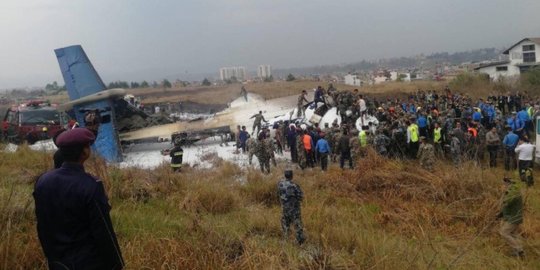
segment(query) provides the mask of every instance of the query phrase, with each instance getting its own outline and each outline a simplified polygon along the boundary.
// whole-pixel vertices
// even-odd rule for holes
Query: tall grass
[[[293,236],[283,242],[280,225],[280,207],[276,192],[276,184],[283,172],[275,170],[268,177],[255,170],[244,170],[233,164],[217,160],[217,167],[209,170],[188,168],[176,175],[166,165],[150,171],[134,168],[122,169],[108,165],[97,159],[87,162],[87,170],[102,178],[106,184],[112,207],[111,215],[128,269],[449,269],[538,269],[540,265],[540,213],[540,201],[536,187],[528,191],[523,233],[526,239],[527,257],[522,261],[504,255],[508,250],[496,231],[496,226],[489,226],[498,210],[497,201],[500,194],[502,170],[483,170],[466,162],[458,171],[443,162],[438,163],[433,173],[424,171],[413,162],[390,160],[371,153],[358,163],[357,169],[343,171],[333,164],[325,174],[317,170],[295,171],[295,179],[303,188],[305,195],[302,212],[307,241],[302,247],[295,246]],[[23,146],[18,152],[0,154],[0,237],[0,269],[45,269],[44,258],[36,235],[32,193],[34,177],[52,166],[50,154],[32,152]]]

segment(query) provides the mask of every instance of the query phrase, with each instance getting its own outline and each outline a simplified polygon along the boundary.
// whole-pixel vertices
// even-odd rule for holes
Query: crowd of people
[[[519,226],[523,220],[523,201],[521,184],[533,185],[532,167],[536,148],[530,141],[535,135],[536,119],[540,114],[540,100],[519,92],[496,95],[474,99],[470,95],[452,92],[447,86],[443,91],[418,91],[402,98],[366,98],[356,89],[352,91],[337,91],[331,84],[326,91],[322,86],[316,89],[313,101],[308,101],[305,89],[298,97],[296,120],[275,122],[271,127],[261,128],[262,112],[254,116],[255,120],[253,131],[257,130],[257,138],[251,138],[245,127],[238,126],[237,146],[248,155],[250,165],[254,154],[259,161],[262,173],[270,173],[270,160],[276,166],[275,155],[290,152],[290,161],[302,169],[318,166],[325,172],[331,162],[339,163],[340,168],[361,166],[361,160],[370,148],[380,155],[392,158],[415,160],[420,166],[429,171],[433,171],[437,160],[450,160],[457,169],[466,161],[472,161],[476,166],[493,168],[498,166],[498,160],[503,157],[505,171],[518,170],[520,181],[515,181],[508,177],[503,178],[507,186],[498,218],[503,218],[500,233],[513,249],[513,255],[522,257],[524,253],[519,234]],[[305,110],[310,105],[321,117],[334,106],[341,120],[320,127],[317,123],[310,123],[305,117]],[[294,219],[297,224],[297,239],[299,243],[304,241],[298,205],[289,216],[282,218],[283,233],[288,234],[288,227]],[[283,194],[286,185],[280,182],[279,188]],[[289,210],[284,206],[284,215]]]
[[[370,147],[379,154],[387,157],[417,160],[420,166],[432,171],[436,159],[450,159],[457,168],[465,160],[470,160],[479,166],[496,167],[500,157],[504,157],[504,166],[506,170],[519,169],[521,173],[532,166],[534,147],[531,143],[536,117],[540,115],[540,108],[537,101],[525,93],[508,93],[504,95],[491,95],[486,98],[473,99],[470,95],[452,92],[447,86],[443,91],[418,91],[402,98],[367,98],[356,89],[352,91],[337,91],[331,84],[327,90],[321,87],[316,88],[314,100],[309,102],[305,90],[299,95],[296,113],[297,118],[290,121],[280,121],[267,128],[261,128],[262,113],[255,115],[254,131],[257,130],[256,139],[251,139],[247,131],[243,135],[240,126],[236,144],[251,156],[257,156],[261,164],[261,169],[268,173],[268,160],[275,160],[275,153],[289,152],[291,161],[303,169],[317,165],[326,170],[329,162],[339,162],[340,168],[355,167]],[[336,113],[341,120],[320,127],[317,123],[311,123],[305,119],[305,109],[310,105],[317,113],[325,114],[331,107],[336,107]],[[275,131],[272,137],[270,129]]]

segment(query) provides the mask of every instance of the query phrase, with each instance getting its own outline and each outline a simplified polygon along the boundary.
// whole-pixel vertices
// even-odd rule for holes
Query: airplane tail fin
[[[113,98],[103,94],[103,98],[90,98],[98,93],[106,90],[106,86],[94,68],[80,44],[68,47],[56,49],[55,52],[65,82],[69,97],[73,104],[73,109],[77,122],[86,127],[85,118],[86,112],[99,112],[100,116],[100,122],[98,130],[98,135],[94,143],[93,148],[99,155],[108,161],[117,162],[122,160],[122,153],[118,135],[115,126],[115,119],[114,102]]]
[[[56,49],[55,51],[66,86],[70,99],[73,100],[78,99],[104,90],[107,88],[94,68],[80,44],[68,47]]]

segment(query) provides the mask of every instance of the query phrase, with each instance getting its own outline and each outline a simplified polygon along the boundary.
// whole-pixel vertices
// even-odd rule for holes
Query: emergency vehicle
[[[26,141],[30,144],[32,144],[40,140],[44,140],[52,138],[67,122],[65,114],[59,112],[55,105],[42,101],[31,101],[26,103],[10,107],[7,111],[4,117],[2,125],[2,134],[9,142],[16,143],[22,143]]]

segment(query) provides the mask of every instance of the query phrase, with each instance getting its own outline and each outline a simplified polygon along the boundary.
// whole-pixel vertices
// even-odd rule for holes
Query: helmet
[[[285,170],[284,173],[284,177],[288,179],[292,179],[293,175],[293,171],[289,169],[287,170]]]

